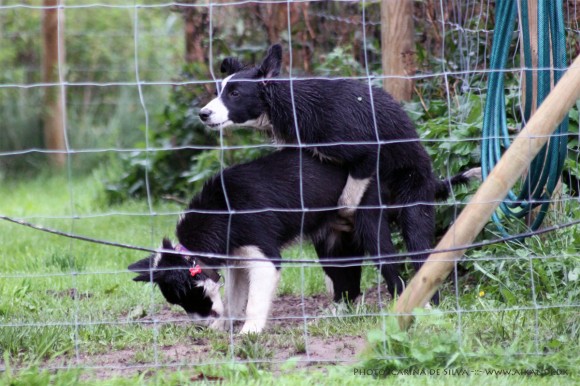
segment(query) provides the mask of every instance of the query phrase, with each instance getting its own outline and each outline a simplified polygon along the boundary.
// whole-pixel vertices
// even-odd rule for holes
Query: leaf
[[[133,308],[130,312],[127,317],[128,319],[133,320],[139,319],[144,317],[148,314],[147,313],[143,307],[139,305],[137,307]]]
[[[452,364],[456,361],[460,354],[459,352],[455,352],[447,361],[445,365],[446,368],[450,367],[451,363]]]
[[[396,332],[398,333],[393,333],[389,334],[389,338],[392,340],[400,342],[406,342],[408,339],[408,335],[404,332]]]
[[[384,332],[382,330],[374,329],[376,330],[372,330],[367,333],[367,338],[370,344],[383,342],[386,340],[386,336]]]
[[[553,339],[548,342],[547,347],[551,349],[558,349],[562,346],[562,342],[556,339]]]
[[[482,267],[476,262],[473,263],[473,264],[475,268],[481,272],[486,276],[491,279],[500,283],[502,283],[502,281],[496,276],[486,270]]]
[[[434,357],[433,353],[429,347],[424,348],[422,347],[412,347],[410,351],[411,351],[411,356],[416,359],[420,362],[424,363],[432,361]]]
[[[577,109],[571,109],[569,113],[569,118],[574,121],[577,122],[579,122],[579,115],[580,105],[580,101],[578,102],[577,103]]]
[[[113,293],[119,288],[119,284],[112,285],[114,286],[105,289],[104,293],[108,295],[112,294]]]
[[[500,292],[504,298],[506,303],[509,305],[513,305],[517,303],[517,299],[515,295],[505,287],[501,286],[499,290],[500,290]]]
[[[578,280],[580,276],[580,267],[577,267],[572,270],[573,271],[568,272],[568,279],[570,282],[574,282]]]
[[[291,371],[295,369],[300,359],[300,357],[298,357],[294,356],[296,357],[291,357],[284,362],[280,367],[280,370],[285,372],[287,371]]]

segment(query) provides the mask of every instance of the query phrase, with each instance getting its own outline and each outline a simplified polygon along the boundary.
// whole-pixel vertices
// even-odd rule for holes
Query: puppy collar
[[[204,266],[201,262],[197,262],[197,259],[191,255],[192,252],[190,251],[181,244],[177,244],[174,249],[178,252],[187,253],[186,257],[192,259],[192,266],[189,270],[192,277],[193,277],[200,273],[204,273],[208,277],[215,282],[217,282],[220,280],[221,276],[216,269]]]

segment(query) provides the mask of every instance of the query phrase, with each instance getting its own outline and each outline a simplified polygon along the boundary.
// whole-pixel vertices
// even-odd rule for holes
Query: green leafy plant
[[[366,353],[367,358],[364,362],[364,367],[375,371],[380,374],[391,375],[394,370],[419,370],[445,368],[461,363],[464,356],[460,349],[460,342],[451,322],[441,314],[433,313],[428,318],[428,323],[419,323],[411,332],[401,331],[395,317],[387,317],[384,321],[384,328],[380,330],[374,330],[367,333],[371,349]],[[418,311],[418,317],[422,314]]]

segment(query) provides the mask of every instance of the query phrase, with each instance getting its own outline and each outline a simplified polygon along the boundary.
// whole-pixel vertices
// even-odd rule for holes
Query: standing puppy
[[[395,253],[388,223],[399,220],[400,213],[396,208],[383,209],[379,207],[379,193],[388,195],[386,186],[378,186],[374,177],[361,200],[363,207],[354,214],[353,232],[337,232],[333,226],[337,218],[336,202],[347,179],[347,172],[343,167],[320,160],[303,150],[285,149],[249,162],[232,166],[207,181],[200,193],[193,198],[176,225],[176,234],[179,244],[173,245],[168,239],[162,242],[163,251],[131,264],[129,269],[140,274],[132,280],[157,283],[167,302],[180,305],[192,318],[216,328],[224,328],[228,318],[245,319],[241,333],[260,332],[265,327],[280,275],[281,256],[280,251],[301,236],[312,241],[327,276],[332,282],[335,301],[353,300],[360,294],[361,264],[363,255],[368,254],[377,265],[392,296],[404,291],[397,266],[400,260],[389,256]],[[444,181],[438,181],[437,194],[442,200],[447,197],[451,185],[467,183],[469,177],[463,174]],[[225,305],[220,296],[220,276],[217,271],[223,267],[227,273],[225,283]],[[236,259],[220,259],[211,255],[228,255]]]
[[[304,150],[284,149],[253,161],[229,167],[206,182],[201,192],[194,197],[177,223],[176,234],[179,244],[174,245],[168,240],[163,240],[162,251],[130,265],[129,269],[138,273],[135,281],[156,283],[167,301],[182,306],[192,318],[216,328],[223,328],[229,318],[245,319],[241,333],[260,332],[265,326],[277,286],[281,261],[281,250],[302,236],[312,241],[326,274],[332,282],[335,301],[345,300],[352,301],[360,294],[361,262],[363,255],[368,254],[378,266],[392,296],[402,293],[403,285],[398,275],[398,263],[405,259],[393,257],[396,251],[392,243],[389,223],[399,219],[400,211],[395,208],[384,209],[379,206],[379,195],[388,203],[390,193],[386,186],[378,186],[374,177],[362,198],[361,207],[354,215],[353,232],[339,232],[334,229],[337,215],[336,202],[347,179],[347,171],[339,165],[321,161]],[[448,196],[450,186],[467,182],[470,178],[463,174],[438,182],[437,195],[443,199]],[[218,269],[223,267],[227,273],[225,280],[225,305],[221,298]],[[216,258],[210,255],[236,256],[237,260]]]
[[[157,283],[165,298],[172,304],[179,304],[195,319],[206,323],[213,319],[213,328],[223,328],[227,318],[245,318],[241,333],[260,332],[266,324],[269,310],[276,291],[281,263],[281,250],[301,236],[312,239],[321,258],[334,257],[352,262],[346,258],[363,256],[365,252],[373,256],[395,254],[387,223],[389,210],[374,209],[364,216],[355,216],[353,233],[343,239],[333,228],[337,216],[336,203],[347,178],[347,171],[338,165],[321,161],[305,151],[294,149],[284,149],[247,163],[232,166],[207,181],[200,193],[193,198],[176,226],[176,234],[179,244],[174,246],[166,239],[163,243],[163,251],[133,264],[128,268],[140,274],[133,280]],[[326,268],[326,272],[333,282],[335,295],[352,301],[360,293],[360,267],[356,267],[357,276],[348,277],[341,269]],[[377,262],[392,294],[401,292],[400,282],[394,265]],[[362,201],[365,205],[377,207],[379,191],[374,179]],[[222,303],[219,291],[219,276],[215,268],[226,268],[225,292],[226,302]],[[212,258],[208,254],[235,256],[237,261]]]
[[[377,175],[381,185],[388,186],[391,194],[391,204],[401,206],[399,224],[408,250],[412,252],[429,250],[432,246],[435,228],[434,203],[438,180],[433,174],[430,158],[420,143],[413,123],[397,102],[383,90],[358,81],[345,79],[274,79],[279,75],[282,59],[282,49],[280,45],[272,45],[262,63],[256,66],[243,66],[236,58],[225,58],[220,70],[228,75],[223,81],[217,97],[199,111],[199,116],[208,128],[219,130],[232,126],[247,126],[270,131],[276,141],[282,143],[303,144],[320,157],[342,163],[348,170],[348,177],[337,204],[345,207],[340,213],[350,216],[359,204],[373,176]],[[421,261],[428,256],[424,254],[416,257]],[[415,263],[418,269],[422,263]]]

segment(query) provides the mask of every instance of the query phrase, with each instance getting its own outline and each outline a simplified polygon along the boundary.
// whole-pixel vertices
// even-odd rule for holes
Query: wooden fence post
[[[65,127],[66,115],[64,105],[64,98],[59,85],[45,87],[43,120],[44,128],[45,145],[47,149],[61,151],[63,152],[53,153],[49,156],[51,163],[55,166],[60,167],[64,166],[66,160]],[[42,26],[43,36],[43,83],[59,83],[59,66],[64,66],[65,50],[64,39],[63,24],[64,12],[57,8],[49,8],[44,10],[44,14]],[[44,7],[55,7],[60,4],[59,0],[44,0]]]
[[[411,313],[414,308],[423,306],[430,299],[439,286],[454,268],[454,263],[463,256],[465,249],[475,238],[489,220],[493,213],[542,147],[548,140],[550,135],[580,97],[580,56],[578,56],[507,150],[498,163],[439,243],[435,249],[447,252],[432,253],[401,295],[394,308],[399,315],[399,325],[406,330],[413,320]],[[453,248],[458,248],[461,250],[447,251]]]
[[[416,66],[415,61],[416,52],[415,51],[414,33],[413,10],[413,0],[382,0],[381,7],[381,43],[383,72],[385,76],[398,76],[391,78],[384,78],[383,83],[384,89],[392,95],[397,101],[407,101],[411,99],[413,91],[413,80],[398,77],[410,76],[414,75]]]
[[[536,86],[537,82],[538,54],[538,16],[537,18],[538,7],[537,0],[527,0],[527,8],[529,27],[529,32],[532,66],[533,70],[532,73],[532,84],[528,85],[524,76],[523,78],[522,87],[522,99],[525,103],[525,98],[527,97],[526,90],[529,86],[533,89],[532,104],[532,114],[536,111],[537,99],[537,90]],[[521,58],[520,63],[522,67],[525,67],[524,56],[524,52],[523,43],[520,46],[520,54]],[[521,2],[518,2],[518,9],[520,13],[520,20],[522,20],[521,15]],[[520,27],[520,37],[522,42],[524,38],[522,34],[524,29]]]
[[[529,34],[530,48],[532,71],[532,80],[531,84],[527,84],[526,77],[522,78],[522,88],[521,92],[523,104],[527,103],[528,92],[528,88],[532,89],[531,114],[533,115],[537,109],[538,91],[537,85],[538,73],[538,0],[527,0],[527,9],[529,29],[528,30]],[[530,211],[526,218],[527,225],[531,225],[537,217],[541,210],[539,206]],[[560,177],[552,193],[552,197],[560,197],[562,190],[562,178]],[[520,52],[520,63],[522,68],[525,68],[524,53],[524,47],[521,43]],[[520,16],[520,25],[522,25],[521,8],[522,4],[518,0],[518,8]],[[526,169],[522,175],[522,181],[528,176],[529,171]],[[520,28],[520,38],[522,42],[525,37],[523,35],[523,28]],[[554,74],[552,72],[552,83]]]

